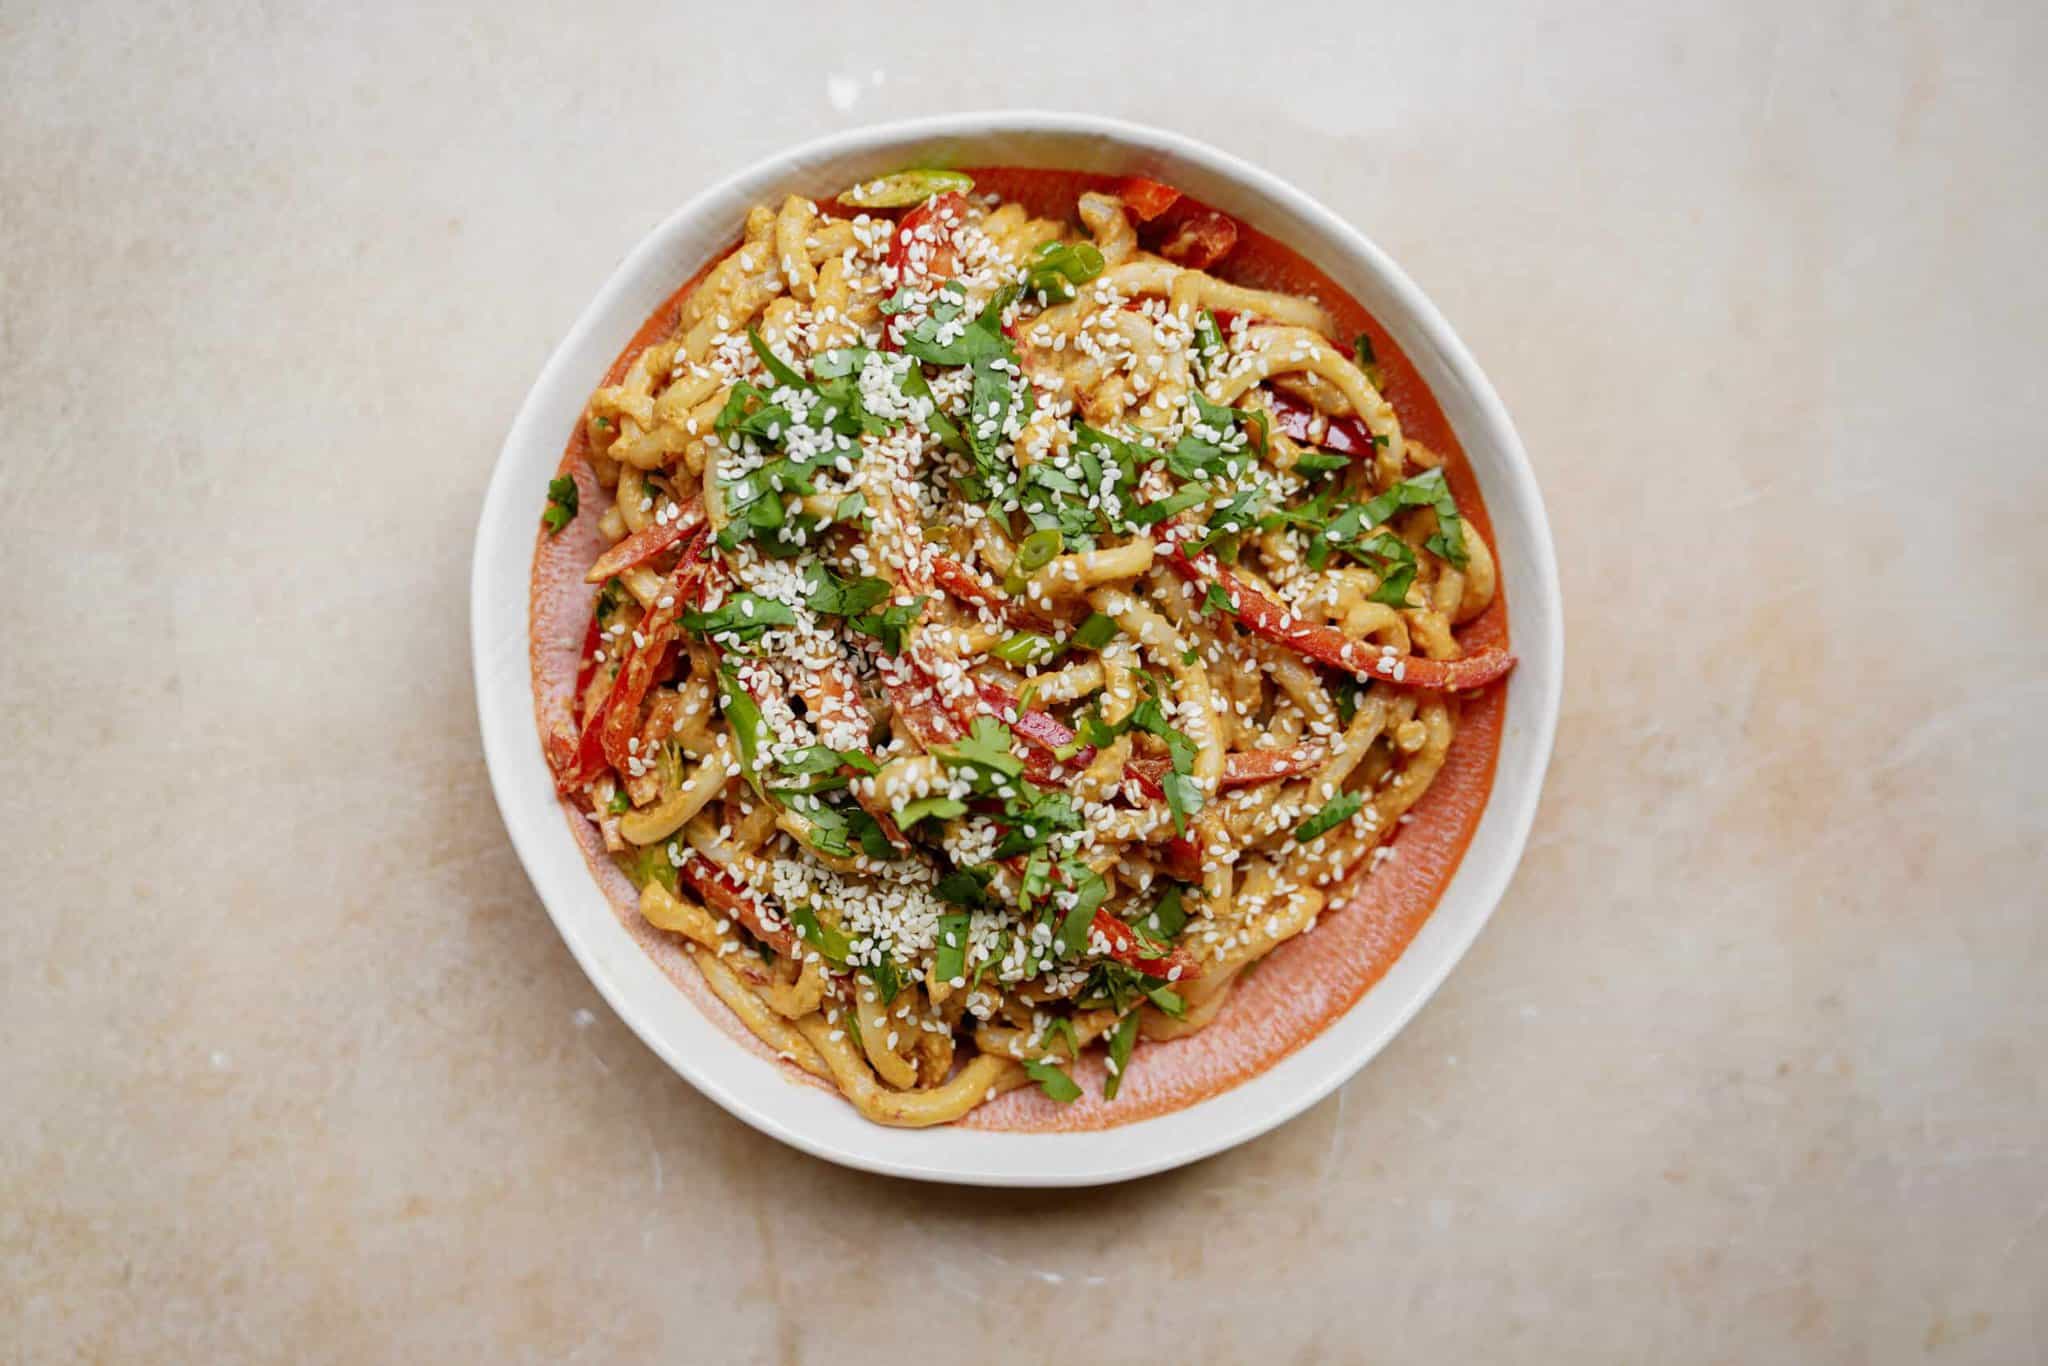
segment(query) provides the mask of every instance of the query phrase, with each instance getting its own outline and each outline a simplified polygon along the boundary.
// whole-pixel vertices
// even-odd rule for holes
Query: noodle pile
[[[1456,731],[1457,695],[1503,676],[1511,658],[1462,650],[1454,630],[1493,600],[1494,560],[1446,487],[1439,456],[1403,435],[1364,339],[1345,344],[1316,300],[1238,287],[1207,272],[1236,238],[1233,223],[1148,180],[1079,196],[1077,225],[976,196],[958,173],[909,172],[841,197],[908,211],[851,213],[794,196],[749,214],[743,241],[684,299],[674,329],[592,397],[583,422],[591,474],[614,493],[571,726],[546,738],[557,779],[640,889],[645,919],[680,936],[711,987],[760,1039],[885,1124],[935,1125],[1034,1080],[1057,1101],[1079,1095],[1066,1064],[1102,1042],[1112,1098],[1139,1039],[1173,1038],[1210,1022],[1247,966],[1312,924],[1340,883],[1386,844],[1443,763]],[[567,475],[550,487],[550,529],[579,513]]]

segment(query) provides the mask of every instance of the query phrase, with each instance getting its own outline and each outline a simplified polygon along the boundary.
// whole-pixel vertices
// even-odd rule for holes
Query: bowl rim
[[[615,1013],[672,1069],[737,1119],[800,1150],[847,1167],[912,1179],[987,1186],[1071,1187],[1126,1180],[1190,1163],[1258,1137],[1317,1103],[1362,1069],[1439,989],[1496,909],[1526,846],[1553,748],[1563,677],[1562,603],[1554,544],[1535,474],[1503,402],[1449,323],[1400,267],[1363,233],[1304,192],[1255,164],[1184,135],[1105,116],[1006,109],[939,115],[843,130],[758,158],[697,193],[648,232],[616,266],[550,355],[515,416],[487,486],[471,562],[471,645],[481,737],[495,798],[521,865],[580,967]],[[1442,384],[1449,379],[1481,430],[1454,422],[1481,478],[1497,538],[1510,510],[1523,544],[1512,575],[1516,668],[1493,786],[1467,849],[1436,907],[1386,975],[1315,1035],[1256,1075],[1176,1111],[1102,1130],[1024,1133],[956,1128],[894,1129],[867,1122],[836,1093],[794,1083],[772,1064],[738,1047],[658,968],[615,918],[556,799],[536,733],[529,658],[531,565],[540,485],[532,467],[544,454],[549,475],[592,381],[640,320],[604,341],[633,280],[668,261],[694,224],[731,238],[731,220],[709,224],[728,202],[822,164],[948,139],[968,143],[1006,137],[1100,138],[1128,162],[1172,160],[1319,235],[1363,269],[1403,317],[1373,313],[1401,341],[1450,415]],[[1449,925],[1443,912],[1455,895],[1466,910]],[[601,342],[599,370],[585,374],[586,354]],[[1483,832],[1493,853],[1482,866],[1474,861]],[[505,585],[506,563],[517,563],[516,596]],[[574,394],[568,418],[557,423],[564,394]],[[1309,256],[1333,275],[1340,262]]]

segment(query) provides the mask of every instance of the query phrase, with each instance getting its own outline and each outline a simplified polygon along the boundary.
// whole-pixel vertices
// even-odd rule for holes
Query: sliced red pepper
[[[573,741],[562,736],[558,742],[551,741],[549,756],[555,768],[558,789],[566,795],[574,793],[595,779],[605,768],[602,738],[605,722],[611,710],[612,693],[608,693],[586,716],[582,729]]]
[[[921,747],[928,750],[937,745],[953,742],[965,733],[965,729],[940,697],[935,682],[906,657],[905,676],[898,677],[898,671],[885,666],[879,672],[883,687],[893,709]]]
[[[932,557],[936,583],[956,599],[989,610],[1011,628],[1045,633],[1053,628],[1047,619],[1014,597],[986,583],[968,567],[946,555],[936,554]]]
[[[1370,429],[1355,416],[1325,417],[1293,395],[1272,389],[1270,399],[1276,428],[1297,443],[1316,447],[1338,454],[1355,457],[1370,455],[1376,448]]]
[[[544,740],[544,750],[547,761],[556,774],[558,789],[566,795],[572,795],[580,784],[568,781],[577,769],[578,738],[565,727],[549,731]]]
[[[968,202],[957,192],[948,192],[926,200],[905,214],[899,222],[886,259],[888,265],[896,270],[899,284],[927,278],[943,281],[958,274],[959,259],[949,226],[963,222]],[[929,234],[923,229],[936,220],[937,227]]]
[[[624,772],[635,755],[628,742],[637,738],[640,727],[640,707],[655,679],[657,668],[668,648],[680,609],[680,604],[650,610],[635,629],[641,640],[624,662],[606,704],[606,712],[601,731],[602,750],[606,761],[614,768]]]
[[[1199,882],[1203,880],[1204,866],[1203,850],[1199,838],[1191,831],[1172,838],[1161,845],[1162,863],[1169,875],[1183,882]]]
[[[1238,228],[1236,222],[1228,216],[1210,208],[1189,213],[1171,226],[1158,250],[1160,255],[1190,269],[1205,270],[1227,255],[1238,243]]]
[[[1084,769],[1097,753],[1092,745],[1076,745],[1076,734],[1048,712],[1032,709],[1020,709],[1015,699],[999,686],[989,683],[981,683],[976,686],[983,705],[990,713],[1010,726],[1014,734],[1026,742],[1025,762],[1033,781],[1045,783],[1056,763]],[[1073,751],[1060,758],[1062,751]]]
[[[1000,720],[1014,713],[1016,719],[1009,723],[1015,732],[1029,743],[1049,752],[1064,750],[1074,745],[1076,734],[1047,711],[1032,709],[1019,710],[1017,701],[998,685],[982,682],[977,688],[982,701],[996,712]],[[1093,748],[1085,745],[1069,756],[1070,760],[1084,766],[1093,753]]]
[[[706,857],[692,853],[678,869],[678,876],[699,894],[709,908],[740,923],[757,939],[786,956],[793,955],[797,942],[793,929],[787,919],[769,909],[758,893],[729,871]]]
[[[704,513],[700,500],[694,498],[679,508],[673,521],[655,522],[626,537],[606,551],[587,571],[586,582],[600,583],[626,569],[643,564],[681,542],[704,521]]]
[[[1191,556],[1177,544],[1167,558],[1173,570],[1195,583],[1218,585],[1232,602],[1235,618],[1246,630],[1291,649],[1312,660],[1361,676],[1429,690],[1462,690],[1483,687],[1505,676],[1515,665],[1515,656],[1491,647],[1457,660],[1434,660],[1419,656],[1389,656],[1369,644],[1351,639],[1333,627],[1302,618],[1253,587],[1205,553]]]
[[[1288,748],[1232,752],[1228,757],[1218,783],[1219,791],[1235,790],[1298,776],[1319,766],[1325,756],[1320,746],[1301,745]],[[1155,758],[1132,760],[1127,772],[1147,795],[1158,798],[1164,795],[1160,782],[1168,768],[1166,760]]]
[[[1149,222],[1169,210],[1181,197],[1181,192],[1174,187],[1143,177],[1129,177],[1122,182],[1117,193],[1127,209],[1141,221]]]
[[[1193,980],[1202,974],[1194,957],[1182,948],[1174,947],[1163,953],[1141,939],[1135,930],[1105,909],[1097,909],[1091,928],[1109,943],[1108,957],[1148,975],[1176,982]]]
[[[581,730],[572,746],[566,739],[550,742],[549,753],[560,790],[569,794],[595,779],[608,764],[623,770],[630,755],[625,743],[638,732],[640,703],[649,687],[673,656],[669,649],[675,622],[685,603],[697,600],[706,570],[703,554],[704,538],[700,535],[689,543],[671,578],[670,607],[649,610],[638,627],[641,643],[625,661],[606,696],[586,712]]]

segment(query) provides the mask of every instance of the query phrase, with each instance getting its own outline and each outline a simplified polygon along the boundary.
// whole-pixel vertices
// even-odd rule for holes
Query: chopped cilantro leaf
[[[1013,788],[1023,771],[1023,763],[1011,751],[1013,736],[1008,726],[992,717],[984,715],[975,717],[968,735],[949,745],[934,746],[932,751],[949,770],[964,769],[976,792],[991,792],[1001,788]]]
[[[987,907],[990,903],[986,890],[992,878],[992,870],[985,867],[961,867],[941,878],[934,888],[934,895],[947,903],[973,910]]]
[[[965,813],[967,808],[962,801],[943,795],[933,795],[917,799],[897,809],[893,814],[898,827],[909,827],[926,818],[945,820],[957,817]]]
[[[895,859],[899,853],[878,821],[865,810],[855,806],[846,809],[844,813],[847,827],[864,854],[873,860],[882,861]]]
[[[926,599],[921,596],[906,604],[895,604],[876,612],[871,612],[847,618],[847,625],[855,631],[872,636],[879,642],[885,653],[893,656],[901,654],[903,632],[916,620]]]
[[[823,925],[809,905],[799,903],[789,907],[787,913],[798,938],[835,965],[844,966],[851,951],[851,941],[848,935],[836,926]]]
[[[953,912],[939,917],[933,964],[933,978],[937,981],[949,984],[964,978],[971,916],[964,912]]]
[[[1051,861],[1042,849],[1030,855],[1019,878],[1019,908],[1027,914],[1052,890]]]
[[[1185,926],[1187,918],[1183,905],[1183,888],[1177,884],[1168,888],[1152,911],[1135,923],[1137,928],[1162,942],[1169,943],[1177,937]]]
[[[1113,1100],[1117,1094],[1137,1037],[1139,1017],[1135,1011],[1120,1018],[1108,1041],[1108,1076],[1102,1089],[1105,1100]]]
[[[850,580],[841,579],[820,563],[813,562],[806,570],[807,604],[812,610],[823,614],[843,616],[857,616],[866,613],[889,597],[891,588],[888,582],[879,578],[867,577]]]
[[[1348,468],[1351,462],[1350,456],[1318,450],[1308,449],[1298,453],[1293,469],[1298,473],[1306,475],[1336,471]]]
[[[1054,940],[1062,956],[1073,957],[1080,955],[1088,944],[1090,927],[1096,911],[1107,895],[1107,884],[1100,874],[1077,860],[1067,860],[1062,863],[1061,870],[1074,901],[1072,906],[1066,909]]]
[[[564,474],[550,480],[547,489],[547,505],[541,519],[551,535],[557,534],[578,514],[580,494],[576,483],[572,475]]]
[[[1024,1062],[1026,1072],[1048,1097],[1061,1104],[1068,1104],[1079,1098],[1082,1093],[1080,1088],[1058,1064],[1042,1059],[1035,1059]]]
[[[759,706],[738,681],[735,672],[729,668],[720,668],[719,705],[737,746],[743,772],[758,794],[763,791],[757,769],[756,752],[758,738],[765,732]]]
[[[1294,832],[1297,842],[1306,843],[1330,831],[1356,814],[1363,805],[1364,797],[1353,791],[1339,794],[1314,815],[1299,825]]]
[[[734,594],[716,610],[686,612],[680,620],[684,628],[699,634],[713,637],[724,643],[753,642],[773,627],[795,624],[794,612],[787,604],[745,591]]]
[[[1083,829],[1084,820],[1071,795],[1065,791],[1040,789],[1026,781],[1023,794],[1008,798],[1005,803],[1004,818],[1008,828],[992,853],[992,858],[1005,859],[1043,847],[1053,835]]]

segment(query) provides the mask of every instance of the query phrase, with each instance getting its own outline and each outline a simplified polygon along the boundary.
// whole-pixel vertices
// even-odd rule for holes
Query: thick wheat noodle
[[[796,1024],[779,1016],[768,1007],[758,992],[737,977],[718,954],[693,944],[686,945],[686,952],[712,990],[756,1037],[780,1055],[821,1080],[833,1080],[833,1073]]]
[[[1134,919],[1182,841],[1205,853],[1186,905],[1195,917],[1181,943],[1204,970],[1178,983],[1180,1017],[1134,1002],[1142,1038],[1177,1038],[1212,1021],[1247,967],[1313,923],[1334,885],[1373,851],[1428,788],[1454,740],[1454,702],[1385,681],[1348,696],[1342,724],[1329,675],[1294,651],[1238,628],[1163,565],[1177,531],[1167,526],[1062,552],[1027,577],[1026,602],[1062,640],[1089,610],[1111,617],[1120,634],[1097,650],[1029,667],[991,656],[1016,628],[934,588],[928,495],[865,459],[850,474],[862,509],[844,513],[845,486],[790,491],[789,511],[857,544],[856,568],[925,603],[904,631],[904,658],[945,719],[915,718],[871,699],[842,654],[826,675],[795,659],[768,662],[803,695],[804,714],[792,710],[786,681],[759,698],[772,735],[796,725],[855,741],[873,719],[893,738],[878,772],[853,776],[862,807],[885,814],[948,790],[950,763],[922,749],[934,725],[958,735],[992,688],[1042,709],[1088,704],[1108,727],[1125,726],[1155,679],[1193,753],[1186,775],[1202,802],[1182,832],[1163,801],[1142,798],[1144,765],[1165,766],[1167,746],[1149,732],[1118,733],[1050,778],[1092,812],[1077,861],[1103,879],[1103,904]],[[947,222],[969,283],[1034,263],[1044,243],[1090,241],[1103,254],[1103,273],[1013,329],[1041,398],[1014,438],[1016,467],[1072,458],[1066,399],[1085,418],[1170,445],[1199,375],[1208,401],[1272,413],[1267,385],[1328,418],[1356,417],[1380,440],[1369,469],[1374,490],[1442,459],[1404,436],[1393,408],[1331,336],[1331,316],[1316,300],[1240,286],[1150,255],[1114,193],[1087,192],[1075,206],[1080,227],[1034,216],[1018,203],[954,210]],[[743,334],[798,360],[866,342],[895,286],[885,230],[821,213],[794,194],[748,213],[743,239],[680,305],[675,333],[645,349],[591,401],[584,423],[593,471],[616,495],[598,524],[610,543],[660,523],[666,504],[701,499],[712,537],[731,532],[729,450],[717,427],[751,358]],[[640,911],[651,926],[678,934],[711,988],[770,1049],[836,1086],[869,1119],[904,1127],[943,1123],[1028,1080],[1022,1061],[1065,1061],[1118,1026],[1117,1008],[1076,1005],[1079,980],[908,981],[887,1001],[871,982],[828,966],[816,945],[764,962],[739,924],[654,880],[644,882]],[[822,872],[858,881],[870,875],[863,856],[821,850],[823,812],[763,797],[743,778],[728,722],[717,711],[719,655],[686,633],[671,681],[647,704],[644,771],[605,776],[588,789],[594,804],[625,787],[633,804],[602,819],[608,846],[646,858],[698,858],[764,894],[795,847]],[[1462,568],[1425,550],[1440,528],[1433,510],[1403,510],[1393,531],[1414,550],[1419,570],[1407,605],[1376,602],[1383,576],[1347,562],[1310,570],[1285,529],[1248,530],[1232,572],[1301,616],[1397,654],[1452,661],[1462,654],[1453,631],[1494,600],[1497,571],[1485,541],[1464,521]],[[991,595],[1014,574],[1020,529],[987,514],[945,532],[952,552]],[[633,616],[610,618],[601,666],[576,705],[587,716],[609,696],[620,663],[641,647]],[[626,605],[649,609],[673,589],[660,560],[620,571]],[[1201,311],[1237,313],[1224,360],[1196,361],[1190,340]],[[1345,790],[1363,798],[1359,815],[1305,844],[1293,829]],[[1290,480],[1304,448],[1269,423],[1262,467]],[[1019,895],[1021,861],[991,864],[987,893],[1003,905]],[[1270,780],[1222,791],[1226,767],[1275,761]],[[973,835],[966,816],[932,822],[950,851]],[[965,1022],[979,1051],[956,1063],[956,1029]],[[813,909],[828,927],[842,915],[829,898]],[[761,571],[723,559],[742,587]],[[1143,497],[1165,496],[1155,472]]]
[[[1307,372],[1333,383],[1381,445],[1374,462],[1380,482],[1391,483],[1399,478],[1405,466],[1406,454],[1402,429],[1396,412],[1354,362],[1315,330],[1298,326],[1258,326],[1245,329],[1242,335],[1246,349],[1209,389],[1210,400],[1227,405],[1258,383],[1274,375]]]
[[[1090,230],[1095,243],[1108,267],[1115,268],[1130,259],[1137,250],[1137,238],[1120,201],[1113,196],[1099,193],[1084,193],[1078,199],[1077,214]]]
[[[875,1072],[884,1082],[901,1090],[911,1089],[916,1083],[916,1065],[904,1047],[918,1030],[915,1024],[894,1012],[891,1005],[885,1005],[873,988],[858,985],[854,990],[855,1010],[863,1053]],[[905,1000],[906,992],[897,999]]]
[[[730,749],[724,736],[720,735],[713,750],[700,762],[684,782],[655,805],[625,813],[620,820],[621,833],[630,843],[645,846],[666,840],[699,812],[722,791],[726,783]]]
[[[817,217],[817,208],[808,198],[792,194],[787,196],[776,223],[776,245],[780,267],[787,286],[795,300],[809,302],[814,297],[817,275],[806,240]]]
[[[950,1122],[986,1100],[1028,1082],[1028,1075],[1016,1060],[986,1055],[974,1057],[948,1080],[931,1088],[908,1092],[890,1090],[879,1084],[864,1057],[856,1053],[845,1032],[817,1014],[797,1021],[797,1028],[822,1058],[840,1088],[861,1113],[876,1122],[899,1127],[923,1127]]]
[[[1151,568],[1156,552],[1155,543],[1148,537],[1138,536],[1120,546],[1058,556],[1033,575],[1027,593],[1034,603],[1082,594],[1099,585],[1134,578],[1145,573]]]

